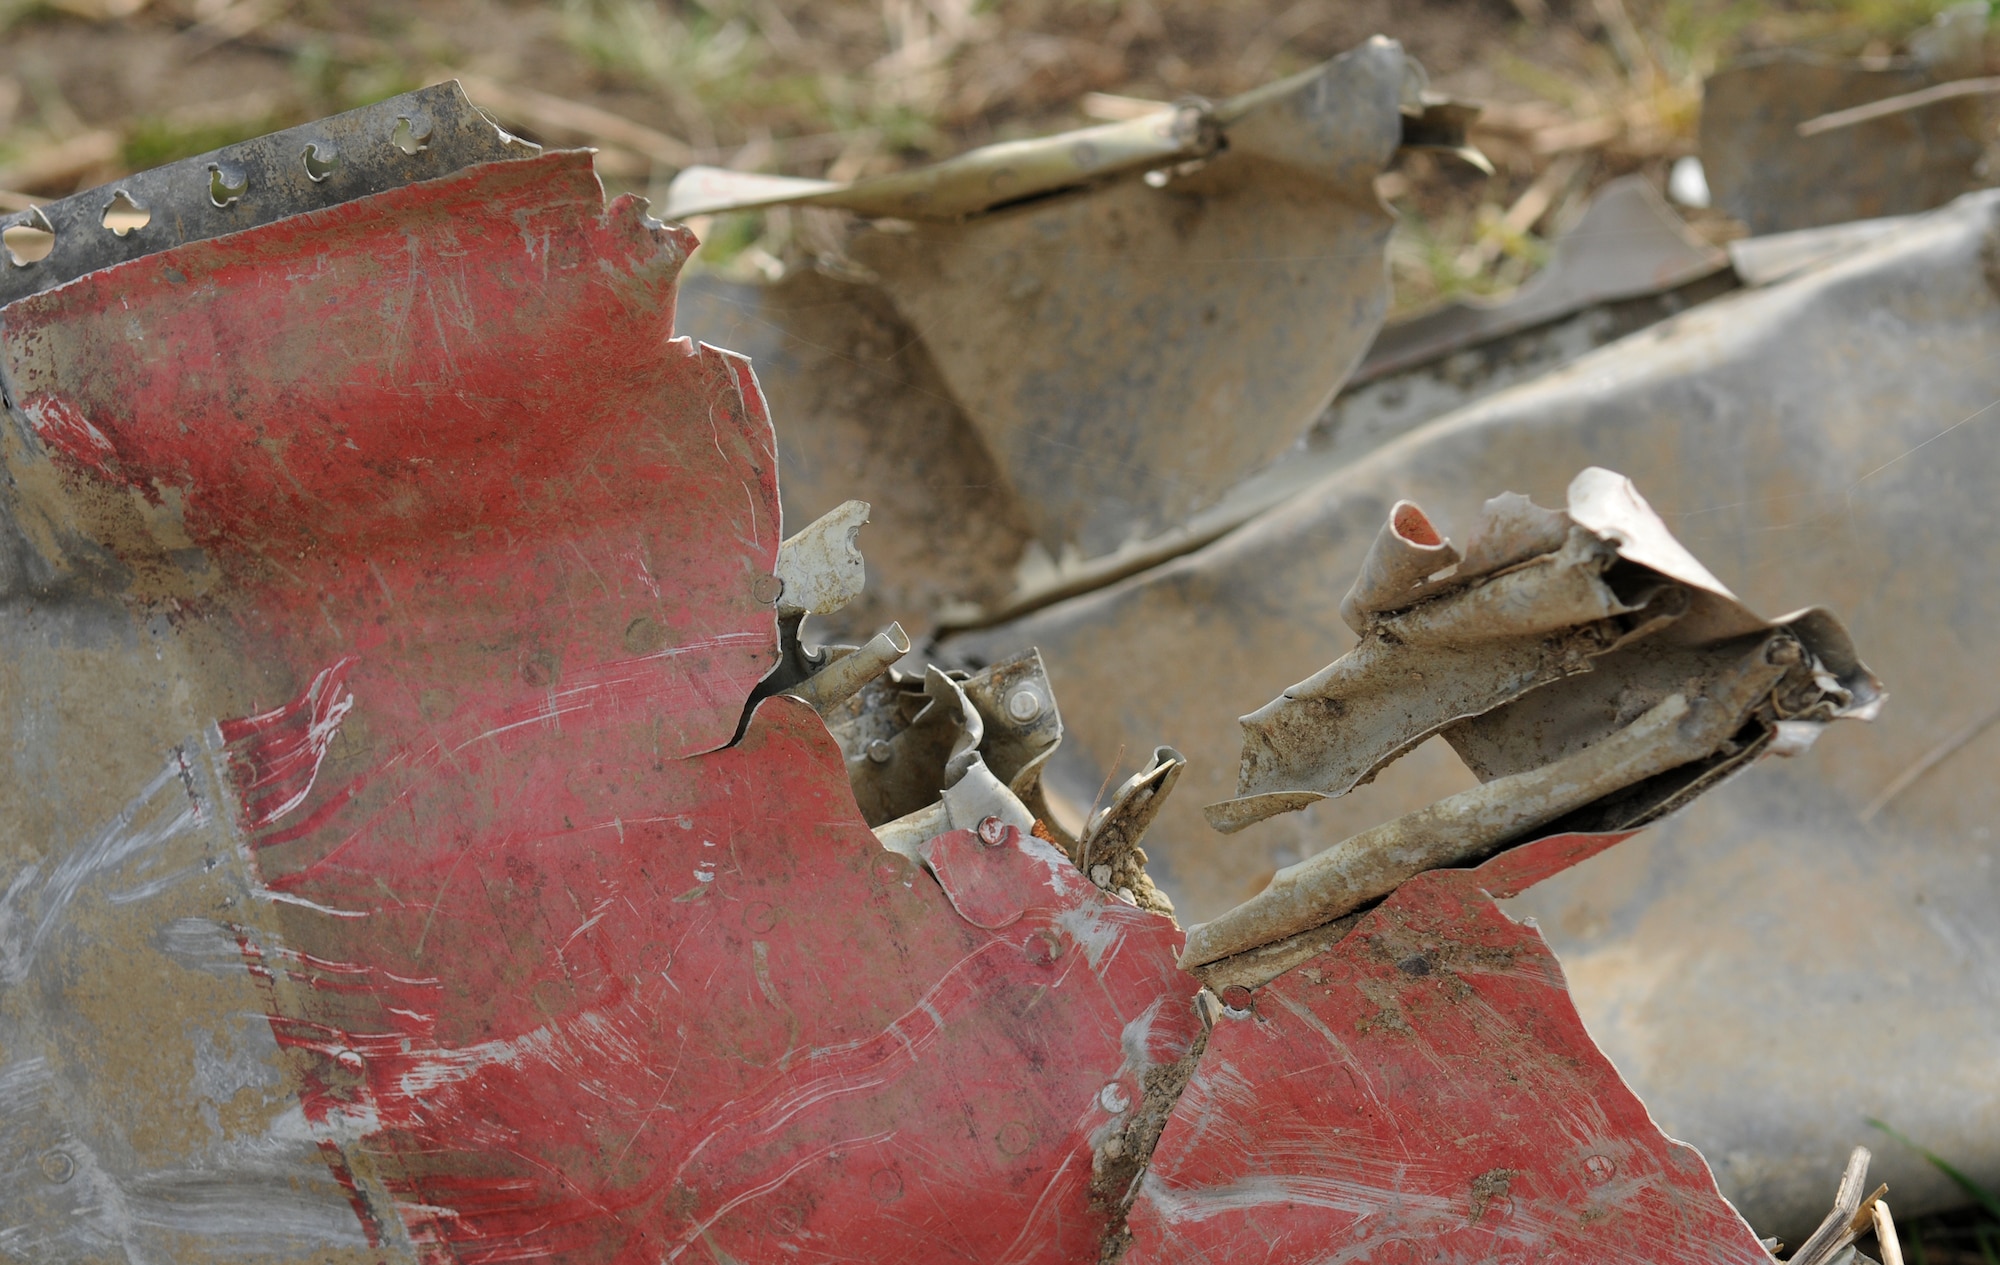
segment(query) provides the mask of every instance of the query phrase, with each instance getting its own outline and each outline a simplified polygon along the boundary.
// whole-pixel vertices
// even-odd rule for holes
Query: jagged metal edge
[[[0,216],[0,231],[19,225],[52,228],[56,240],[45,258],[22,265],[0,251],[0,307],[105,267],[444,175],[484,162],[533,157],[541,148],[510,135],[472,105],[457,82],[450,81],[133,175],[37,208]],[[104,213],[120,193],[151,214],[151,222],[120,237],[102,224]],[[220,207],[211,196],[211,178],[220,169],[231,187],[248,182],[240,197]],[[339,155],[336,167],[317,181],[307,171],[305,157],[309,145],[323,163],[330,151]],[[421,148],[409,155],[395,143],[397,129],[407,121],[409,137],[422,138]]]

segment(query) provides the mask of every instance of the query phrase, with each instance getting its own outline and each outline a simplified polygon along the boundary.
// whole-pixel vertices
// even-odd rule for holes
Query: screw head
[[[998,846],[1005,838],[1008,827],[998,816],[988,816],[979,823],[977,830],[980,839],[986,846]]]
[[[1014,691],[1007,699],[1006,710],[1011,719],[1022,724],[1032,722],[1040,716],[1043,710],[1043,702],[1038,692],[1032,688],[1025,686]]]

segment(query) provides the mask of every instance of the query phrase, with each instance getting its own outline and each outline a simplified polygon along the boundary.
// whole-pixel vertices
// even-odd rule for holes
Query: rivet
[[[878,764],[886,764],[891,760],[894,750],[888,741],[881,739],[876,739],[869,742],[866,747],[866,754],[871,761]]]
[[[1008,698],[1006,705],[1008,715],[1018,723],[1025,724],[1033,721],[1039,717],[1043,709],[1042,699],[1036,691],[1029,687],[1023,687],[1013,692]]]
[[[1029,937],[1023,946],[1024,954],[1029,962],[1036,965],[1048,965],[1059,959],[1063,950],[1062,942],[1053,930],[1044,929]]]
[[[39,1160],[39,1166],[45,1177],[52,1183],[63,1184],[71,1180],[75,1172],[75,1162],[68,1154],[60,1150],[53,1150],[43,1154]]]
[[[904,1192],[904,1185],[898,1173],[885,1167],[872,1175],[869,1184],[870,1193],[879,1203],[889,1203],[900,1199]]]
[[[776,604],[784,592],[784,584],[781,578],[772,574],[759,574],[752,579],[751,592],[754,600],[761,604],[770,605]]]
[[[1254,999],[1251,989],[1241,985],[1231,985],[1224,988],[1221,994],[1221,999],[1225,1007],[1233,1011],[1248,1011],[1253,1007]]]
[[[1008,827],[1004,821],[996,816],[988,816],[979,823],[977,830],[980,839],[986,846],[998,846],[1005,838]]]
[[[1112,1114],[1123,1114],[1131,1105],[1130,1097],[1125,1088],[1116,1081],[1103,1086],[1098,1096],[1099,1105],[1106,1111]]]

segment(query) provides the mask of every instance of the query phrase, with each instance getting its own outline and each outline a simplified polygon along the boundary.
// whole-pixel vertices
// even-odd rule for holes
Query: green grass
[[[2000,1245],[2000,1192],[1981,1186],[1952,1163],[1881,1120],[1868,1118],[1866,1123],[1917,1153],[1961,1190],[1977,1213],[1969,1220],[1964,1217],[1934,1217],[1914,1218],[1902,1231],[1906,1257],[1915,1265],[1930,1265],[1926,1248],[1928,1242],[1944,1247],[1938,1240],[1972,1240],[1982,1265],[2000,1265],[2000,1253],[1996,1253],[1996,1245]],[[1967,1254],[1960,1252],[1954,1258],[1964,1260]]]

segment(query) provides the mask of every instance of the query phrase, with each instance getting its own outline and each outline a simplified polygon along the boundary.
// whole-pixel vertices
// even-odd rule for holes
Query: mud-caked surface
[[[1198,1065],[1207,1044],[1207,1032],[1199,1033],[1187,1053],[1175,1062],[1151,1069],[1142,1076],[1142,1098],[1138,1107],[1126,1116],[1124,1126],[1099,1145],[1094,1163],[1091,1190],[1092,1207],[1111,1217],[1102,1241],[1100,1262],[1111,1265],[1122,1260],[1133,1238],[1126,1226],[1126,1217],[1142,1176],[1170,1116]]]

